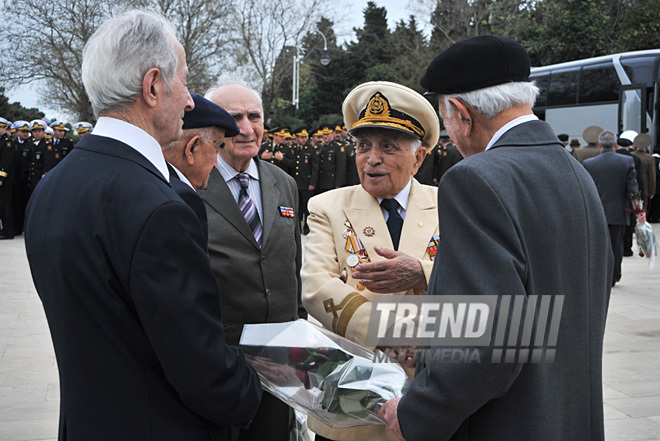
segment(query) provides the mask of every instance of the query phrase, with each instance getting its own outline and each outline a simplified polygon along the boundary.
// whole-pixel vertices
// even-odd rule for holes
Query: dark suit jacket
[[[300,227],[298,214],[298,191],[295,181],[278,167],[266,162],[257,160],[263,209],[263,225],[262,248],[258,247],[253,235],[230,190],[219,171],[215,168],[211,173],[207,189],[198,193],[206,203],[209,231],[208,249],[212,268],[217,280],[223,280],[223,321],[228,343],[238,345],[244,324],[251,323],[271,323],[295,320],[301,315],[306,318],[300,298],[301,289],[300,278],[301,256]],[[279,207],[292,207],[296,217],[286,217],[282,215]]]
[[[633,159],[636,175],[636,179],[638,187],[642,194],[641,195],[644,200],[646,196],[642,191],[645,187],[645,183],[642,163],[640,158],[634,155],[626,148],[620,148],[616,149],[616,153],[627,156]]]
[[[206,211],[203,200],[201,198],[194,189],[180,179],[176,171],[172,165],[168,163],[167,165],[170,173],[170,182],[174,191],[186,202],[195,213],[200,223],[203,230],[205,239],[204,244],[208,243],[208,227]]]
[[[630,221],[629,203],[630,195],[638,190],[633,159],[617,153],[612,150],[606,150],[596,157],[585,160],[583,164],[595,182],[602,204],[608,225],[629,225]]]
[[[403,434],[407,441],[429,440],[505,440],[510,441],[603,440],[602,380],[601,375],[602,344],[613,265],[607,226],[595,186],[587,172],[563,147],[545,121],[531,121],[515,127],[507,132],[486,152],[471,156],[452,167],[444,176],[438,190],[440,240],[427,295],[565,295],[554,363],[491,363],[489,347],[482,349],[481,363],[432,363],[422,368],[398,406],[398,414]]]
[[[262,391],[256,373],[248,367],[240,350],[225,343],[218,287],[211,271],[201,228],[195,214],[172,189],[167,181],[145,157],[119,141],[88,134],[60,165],[47,174],[29,200],[25,227],[26,247],[33,279],[46,313],[58,363],[61,391],[60,440],[225,440],[230,425],[248,423],[256,411]]]

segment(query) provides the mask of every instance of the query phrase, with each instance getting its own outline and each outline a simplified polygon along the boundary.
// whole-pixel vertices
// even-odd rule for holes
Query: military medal
[[[344,224],[347,228],[343,231],[342,235],[346,240],[345,250],[351,254],[347,259],[347,263],[352,269],[360,263],[364,263],[370,261],[365,248],[360,239],[355,233],[349,221],[347,219]]]
[[[427,251],[430,257],[430,260],[433,262],[437,253],[437,247],[440,241],[440,237],[441,236],[437,235],[432,237],[430,242],[428,246],[427,247]]]
[[[366,237],[373,237],[375,233],[375,231],[373,227],[368,226],[364,228],[363,233]]]
[[[279,208],[281,216],[286,217],[295,217],[295,214],[293,208],[291,207],[280,206]]]

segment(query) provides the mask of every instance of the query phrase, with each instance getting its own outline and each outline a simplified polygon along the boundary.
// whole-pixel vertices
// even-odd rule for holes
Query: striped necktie
[[[248,193],[249,179],[250,179],[248,175],[244,173],[238,173],[238,177],[241,187],[239,197],[238,206],[245,218],[260,248],[262,244],[262,238],[263,228],[259,216],[256,205]]]

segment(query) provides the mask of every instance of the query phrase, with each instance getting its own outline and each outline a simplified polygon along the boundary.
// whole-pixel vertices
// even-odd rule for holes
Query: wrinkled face
[[[40,140],[44,138],[45,133],[43,129],[39,128],[34,128],[36,129],[32,129],[32,134],[35,140],[39,141]]]
[[[167,145],[180,139],[182,135],[183,119],[185,111],[194,109],[194,103],[187,88],[187,80],[188,72],[184,49],[178,41],[174,40],[174,44],[179,57],[178,67],[173,81],[169,91],[166,90],[162,100],[159,104],[159,108],[154,117],[154,124],[156,131],[156,138],[161,145]]]
[[[234,165],[238,163],[247,165],[251,159],[257,155],[264,132],[263,121],[263,112],[261,104],[254,92],[242,86],[234,84],[221,87],[215,90],[209,99],[222,107],[233,116],[240,130],[239,135],[225,140],[225,146],[219,153],[222,158],[239,171]]]
[[[63,138],[65,134],[65,130],[54,129],[54,138],[57,139],[63,139]]]
[[[211,172],[216,165],[218,154],[225,141],[225,130],[216,127],[208,128],[208,132],[199,138],[198,143],[195,147],[193,154],[195,160],[192,173],[188,178],[196,190],[201,190],[206,189]]]
[[[423,161],[426,154],[424,147],[418,148],[414,155],[410,152],[413,138],[388,129],[367,129],[358,131],[356,142],[356,163],[361,184],[368,193],[377,198],[393,198],[406,186]]]

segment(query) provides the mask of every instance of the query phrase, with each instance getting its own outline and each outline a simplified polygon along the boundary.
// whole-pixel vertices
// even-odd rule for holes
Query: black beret
[[[435,93],[445,95],[463,93],[511,82],[529,81],[530,69],[529,55],[523,46],[512,40],[501,37],[489,35],[480,35],[465,39],[454,44],[435,57],[427,69],[420,82],[422,87]]]
[[[225,130],[225,137],[233,137],[241,133],[233,118],[226,110],[216,104],[197,94],[191,93],[195,105],[194,109],[185,112],[183,120],[183,130],[191,129],[213,127],[218,127]]]

